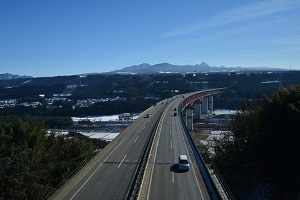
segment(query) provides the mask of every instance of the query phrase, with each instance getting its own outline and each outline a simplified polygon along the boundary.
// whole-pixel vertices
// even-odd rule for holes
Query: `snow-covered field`
[[[199,140],[201,144],[205,145],[209,145],[210,144],[211,146],[211,143],[214,143],[214,140],[219,140],[223,138],[225,136],[221,133],[224,131],[211,131],[211,132],[207,138],[203,140]]]
[[[82,134],[91,138],[100,138],[107,141],[111,141],[120,133],[111,133],[99,132],[94,131],[90,132],[81,132]]]
[[[200,144],[201,144],[208,147],[208,153],[212,155],[215,154],[214,150],[213,146],[214,147],[217,140],[222,140],[224,138],[224,134],[228,134],[230,132],[228,131],[211,131],[211,132],[207,138],[202,140],[199,140]],[[228,137],[230,138],[228,139],[232,141],[233,139],[232,137]]]
[[[98,116],[79,117],[72,117],[72,121],[75,122],[81,121],[84,120],[90,120],[92,122],[104,122],[115,121],[119,121],[119,115],[121,114],[117,114],[117,115]],[[133,120],[137,119],[139,116],[138,114],[134,114],[133,116]]]
[[[233,115],[237,113],[239,111],[235,110],[231,110],[219,109],[221,110],[217,110],[213,111],[213,114],[218,115]]]
[[[102,130],[75,130],[75,131],[80,133],[91,138],[100,138],[107,141],[111,141],[121,132],[109,132]],[[109,115],[105,116],[98,116],[78,117],[72,117],[72,121],[75,122],[86,120],[90,120],[92,122],[118,122],[119,120],[119,115]],[[69,130],[56,130],[54,131],[58,134],[68,134]],[[137,119],[139,116],[138,114],[134,114],[133,116],[133,120]],[[117,124],[112,124],[115,125]]]
[[[100,138],[107,141],[111,141],[120,133],[108,132],[98,131],[94,130],[90,131],[84,130],[77,130],[79,131],[75,131],[91,138]],[[54,131],[58,134],[68,134],[69,130],[56,130]],[[49,131],[51,131],[50,129]]]
[[[72,121],[75,122],[81,121],[84,120],[90,120],[92,122],[108,121],[118,121],[119,119],[119,115],[112,115],[108,116],[96,116],[80,117],[72,117]]]

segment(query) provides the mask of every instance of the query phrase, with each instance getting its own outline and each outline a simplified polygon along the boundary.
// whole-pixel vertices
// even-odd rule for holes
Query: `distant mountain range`
[[[256,68],[245,68],[237,66],[238,67],[226,67],[222,66],[218,67],[214,66],[210,66],[204,62],[200,64],[190,65],[176,65],[167,63],[163,63],[152,65],[145,63],[139,65],[135,65],[118,70],[107,72],[101,74],[148,74],[171,73],[193,73],[197,72],[202,73],[208,73],[229,72],[244,72],[267,71],[288,71],[287,69],[277,68],[268,68],[264,67]],[[23,76],[6,73],[4,74],[0,74],[0,80],[4,80],[22,78],[34,78],[31,76]],[[87,75],[100,74],[102,73],[86,73],[80,75]]]
[[[32,76],[25,76],[15,75],[7,73],[3,74],[0,74],[0,80],[2,80],[15,79],[20,78],[32,78]]]
[[[239,72],[252,71],[250,72],[257,71],[288,71],[287,69],[275,68],[254,68],[232,67],[226,67],[222,66],[218,67],[214,66],[210,66],[204,62],[200,63],[202,64],[190,65],[175,65],[167,63],[163,63],[152,65],[145,63],[128,67],[122,68],[124,69],[112,71],[106,73],[122,73],[126,74],[127,73],[146,74],[167,73],[190,73],[199,72],[203,73],[222,72]]]

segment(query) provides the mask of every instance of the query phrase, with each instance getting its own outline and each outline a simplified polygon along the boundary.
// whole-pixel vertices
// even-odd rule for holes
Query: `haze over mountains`
[[[176,65],[168,63],[161,63],[153,65],[147,64],[149,63],[144,63],[139,65],[135,65],[118,70],[116,70],[108,72],[104,72],[102,73],[109,74],[147,74],[170,73],[195,73],[193,72],[202,73],[207,73],[230,72],[241,72],[268,71],[288,71],[287,69],[277,68],[265,68],[267,67],[254,68],[232,67],[226,67],[222,66],[218,67],[214,66],[210,66],[204,62],[200,63],[202,64],[188,65]],[[7,74],[0,74],[0,80],[14,79],[19,78],[32,78],[32,76],[23,76],[10,74],[6,73]],[[83,75],[96,74],[102,74],[100,73],[87,73]]]

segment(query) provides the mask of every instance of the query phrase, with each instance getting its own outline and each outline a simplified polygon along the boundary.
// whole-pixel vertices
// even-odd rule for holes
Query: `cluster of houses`
[[[42,105],[42,103],[40,102],[27,102],[17,103],[19,102],[15,99],[8,99],[4,100],[0,100],[0,109],[6,108],[9,107],[21,106],[28,107],[37,108],[37,107]]]
[[[27,107],[38,108],[36,107],[41,106],[45,103],[46,103],[46,107],[50,109],[54,109],[62,106],[58,106],[54,105],[54,102],[59,101],[72,101],[67,97],[70,97],[63,94],[54,94],[53,97],[49,98],[45,98],[45,94],[40,94],[39,96],[41,99],[41,101],[29,102],[18,102],[18,100],[14,99],[12,99],[0,100],[0,109],[6,108],[9,107],[22,106]],[[89,107],[95,103],[101,102],[112,101],[120,100],[124,99],[119,97],[115,97],[113,98],[106,98],[92,99],[78,100],[74,103],[73,108],[74,109],[78,108]]]
[[[15,107],[17,104],[17,100],[13,99],[8,99],[6,100],[0,100],[0,108],[2,109],[6,107]]]
[[[120,98],[118,95],[117,97],[111,98],[105,98],[93,99],[77,100],[77,101],[73,107],[73,109],[78,108],[90,107],[93,104],[100,102],[114,101],[121,100],[125,100],[125,98]]]

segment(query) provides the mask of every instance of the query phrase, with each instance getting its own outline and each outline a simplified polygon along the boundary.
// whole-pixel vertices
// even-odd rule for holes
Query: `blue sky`
[[[272,67],[300,69],[300,0],[294,0],[193,0],[189,1],[175,0],[146,1],[136,0],[120,1],[108,0],[0,0],[0,73],[8,73],[38,77],[50,76],[67,75],[96,72],[105,72],[143,63],[155,64],[165,62],[173,64],[198,64],[205,62],[212,66]]]

